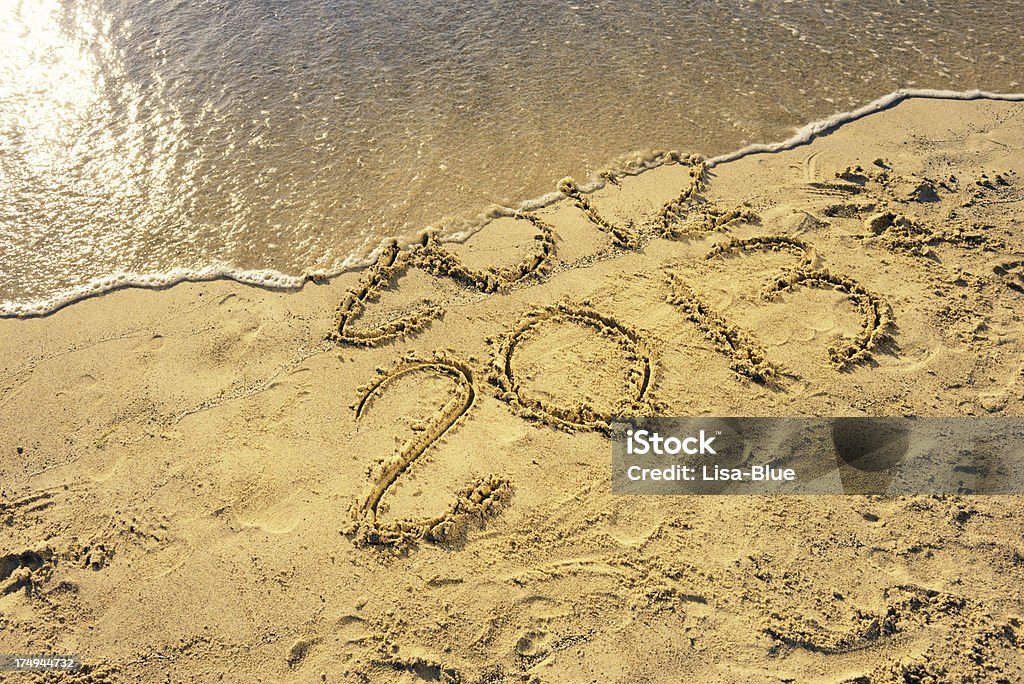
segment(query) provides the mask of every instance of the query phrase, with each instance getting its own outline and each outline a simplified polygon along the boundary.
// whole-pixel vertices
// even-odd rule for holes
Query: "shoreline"
[[[37,319],[0,319],[0,653],[76,653],[86,666],[82,681],[223,681],[483,682],[670,681],[818,681],[1018,681],[1024,615],[1020,496],[628,496],[613,490],[608,424],[621,416],[1024,416],[1024,103],[910,99],[785,151],[720,163],[666,164],[585,195],[577,192],[531,214],[497,218],[462,243],[431,242],[416,253],[392,247],[372,266],[296,292],[255,288],[227,280],[111,292]]]
[[[298,292],[309,282],[329,281],[345,273],[364,270],[375,262],[386,245],[395,240],[405,249],[428,234],[437,234],[436,228],[426,227],[409,236],[392,236],[381,238],[376,247],[363,257],[348,256],[339,270],[311,272],[295,275],[271,269],[238,270],[227,264],[214,264],[199,270],[180,268],[153,274],[116,273],[34,303],[0,302],[0,320],[45,317],[77,302],[127,288],[164,289],[186,282],[204,282],[228,280],[254,287],[287,292]],[[913,99],[926,99],[960,101],[983,100],[1013,102],[1024,102],[1024,93],[996,93],[982,90],[954,91],[927,89],[899,89],[852,111],[839,113],[801,126],[790,138],[774,143],[756,143],[704,160],[708,168],[756,154],[769,154],[793,149],[826,135],[845,125]],[[532,199],[523,200],[517,208],[494,206],[479,214],[472,227],[439,236],[443,243],[463,243],[496,219],[539,210],[565,199],[566,195],[557,190]],[[680,152],[651,151],[620,167],[601,170],[577,188],[584,194],[591,194],[605,187],[608,174],[618,179],[633,176],[679,161]]]

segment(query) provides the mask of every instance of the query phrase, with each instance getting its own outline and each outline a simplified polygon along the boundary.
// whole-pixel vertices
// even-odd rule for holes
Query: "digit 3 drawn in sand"
[[[497,348],[491,381],[498,389],[499,397],[523,414],[564,430],[594,430],[609,433],[611,421],[616,417],[634,415],[647,411],[653,382],[653,368],[652,355],[643,339],[632,329],[587,307],[560,304],[530,311],[504,339]],[[515,369],[515,355],[518,347],[525,341],[537,335],[542,326],[563,323],[574,324],[595,330],[598,334],[615,342],[630,363],[624,398],[611,410],[602,411],[582,402],[572,406],[558,406],[547,400],[529,395]]]
[[[436,305],[426,304],[403,317],[369,330],[358,330],[352,325],[366,310],[367,303],[381,291],[394,283],[408,268],[411,254],[400,248],[396,242],[392,241],[385,245],[376,263],[368,269],[357,288],[348,292],[336,311],[335,331],[328,336],[330,340],[344,344],[364,346],[376,346],[418,331],[443,314],[443,309]]]
[[[846,293],[863,315],[861,330],[856,337],[827,350],[833,365],[838,371],[867,359],[871,351],[880,344],[892,322],[891,308],[852,279],[830,273],[826,270],[813,268],[817,258],[812,244],[790,236],[767,235],[741,239],[734,238],[716,245],[705,255],[706,261],[754,249],[790,252],[800,258],[795,269],[786,269],[762,290],[763,299],[771,300],[784,291],[793,291],[799,285],[834,289]],[[795,376],[778,368],[767,359],[766,354],[750,334],[727,322],[725,318],[714,312],[681,280],[671,273],[669,303],[683,307],[689,319],[694,322],[717,347],[732,359],[731,366],[735,372],[759,382],[768,382],[780,375]]]
[[[412,356],[404,358],[390,370],[383,373],[361,391],[361,396],[354,408],[357,420],[365,415],[374,396],[401,378],[417,372],[431,373],[452,380],[454,387],[453,396],[435,415],[424,430],[401,446],[395,459],[382,465],[376,474],[370,492],[362,502],[353,508],[354,523],[345,531],[361,544],[403,546],[417,539],[439,542],[455,539],[463,533],[470,518],[480,519],[493,512],[511,496],[511,485],[507,480],[494,475],[485,476],[459,492],[447,511],[435,517],[418,520],[380,521],[378,512],[382,498],[395,483],[431,446],[456,427],[474,405],[476,394],[471,368],[459,360],[439,354],[432,359],[424,360]]]
[[[834,367],[838,370],[846,370],[849,366],[868,359],[872,350],[879,346],[893,322],[891,309],[889,305],[851,278],[834,274],[824,269],[797,269],[779,278],[765,290],[765,296],[768,300],[785,291],[793,291],[800,285],[834,290],[845,292],[861,312],[863,316],[860,332],[852,339],[829,348],[828,353]]]
[[[518,213],[513,218],[528,221],[538,228],[539,233],[536,239],[539,244],[537,252],[519,263],[502,269],[490,268],[483,270],[473,270],[464,265],[461,260],[443,247],[435,235],[431,234],[425,235],[420,248],[414,253],[414,264],[435,275],[450,277],[458,282],[474,287],[488,293],[505,290],[529,276],[546,272],[550,267],[555,254],[555,240],[552,227],[533,213]]]

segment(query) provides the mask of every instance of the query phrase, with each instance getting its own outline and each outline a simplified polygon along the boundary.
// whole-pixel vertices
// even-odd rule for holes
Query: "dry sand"
[[[429,244],[414,256],[387,250],[379,266],[285,295],[220,280],[157,291],[128,289],[80,302],[45,318],[0,321],[0,653],[77,652],[89,667],[65,681],[188,682],[1015,682],[1023,680],[1024,513],[1019,497],[613,498],[605,423],[613,415],[1021,415],[1024,407],[1024,237],[1024,103],[909,100],[789,151],[754,155],[705,170],[694,158],[621,179],[590,195],[573,195],[526,218],[499,218],[463,245]]]

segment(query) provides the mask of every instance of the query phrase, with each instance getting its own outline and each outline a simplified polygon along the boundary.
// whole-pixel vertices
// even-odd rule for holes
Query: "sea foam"
[[[47,298],[31,302],[0,302],[0,318],[44,316],[77,301],[122,288],[133,287],[159,289],[182,283],[228,279],[256,287],[285,291],[301,289],[307,281],[329,279],[347,271],[362,268],[374,262],[385,244],[396,239],[402,247],[415,243],[424,233],[436,231],[433,227],[427,227],[413,235],[382,238],[375,249],[366,254],[351,255],[335,270],[290,274],[271,269],[239,269],[227,263],[216,263],[197,269],[176,268],[163,272],[142,274],[121,272],[94,279],[81,286],[61,291]],[[707,167],[711,167],[753,155],[779,152],[799,147],[846,124],[892,107],[908,99],[983,100],[1024,102],[1024,93],[997,93],[980,90],[958,91],[923,89],[899,89],[852,111],[839,113],[804,125],[790,137],[780,142],[752,144],[706,160]],[[475,219],[465,222],[460,228],[445,231],[442,236],[445,242],[463,242],[496,218],[505,217],[546,207],[564,198],[563,194],[556,191],[522,202],[515,208],[492,206]],[[651,152],[635,155],[603,171],[578,187],[583,193],[591,193],[604,187],[609,176],[618,177],[636,175],[673,161],[677,158],[669,152]]]

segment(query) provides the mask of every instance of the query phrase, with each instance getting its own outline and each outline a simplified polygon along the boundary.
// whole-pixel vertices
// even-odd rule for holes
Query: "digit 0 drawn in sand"
[[[652,354],[647,345],[637,332],[614,319],[587,307],[563,304],[531,310],[498,345],[491,380],[498,390],[499,397],[523,414],[554,427],[565,430],[594,430],[607,433],[614,418],[621,415],[634,415],[647,411],[653,383],[653,367]],[[595,330],[599,335],[614,342],[630,364],[623,397],[612,410],[600,410],[584,402],[569,406],[560,406],[527,392],[515,370],[515,355],[518,347],[525,341],[535,337],[542,325],[568,323]]]
[[[474,270],[467,267],[452,253],[444,249],[436,236],[432,233],[424,236],[421,246],[414,254],[414,264],[435,275],[450,277],[458,282],[475,287],[486,293],[506,290],[512,285],[531,275],[542,274],[550,267],[555,254],[555,240],[552,227],[533,213],[518,213],[512,218],[529,221],[540,230],[537,239],[539,246],[537,252],[517,264],[500,269],[490,268],[483,270]]]
[[[427,304],[399,319],[391,321],[374,329],[364,330],[355,329],[352,324],[366,311],[366,303],[395,282],[408,268],[411,256],[409,252],[401,249],[396,242],[390,241],[383,249],[376,263],[367,270],[358,287],[348,293],[337,309],[334,331],[327,338],[341,344],[364,346],[377,346],[393,339],[400,338],[418,331],[443,314],[443,309],[437,305]]]
[[[767,287],[764,293],[765,298],[770,299],[785,291],[793,291],[799,285],[837,290],[846,293],[862,313],[863,317],[860,333],[851,340],[829,348],[828,353],[834,367],[838,370],[845,370],[850,366],[870,358],[870,352],[879,346],[893,324],[892,313],[889,305],[851,278],[834,274],[825,269],[797,269],[779,278]]]
[[[459,491],[447,511],[437,516],[418,520],[380,521],[378,511],[382,498],[401,476],[433,445],[462,421],[476,401],[476,392],[471,369],[464,362],[437,353],[433,359],[425,360],[410,356],[404,358],[361,390],[361,396],[354,408],[357,420],[365,415],[374,396],[402,377],[419,372],[431,373],[452,380],[454,387],[453,396],[434,416],[425,429],[402,446],[394,460],[381,466],[375,475],[371,491],[352,511],[355,522],[345,531],[358,543],[403,547],[417,539],[439,542],[454,540],[463,534],[470,519],[480,519],[493,512],[511,496],[511,482],[493,474],[478,479],[469,487]]]
[[[765,235],[746,238],[740,238],[732,237],[727,241],[716,244],[705,256],[705,260],[710,260],[714,258],[739,253],[746,250],[761,249],[773,251],[787,251],[800,257],[800,267],[811,267],[814,263],[816,256],[812,245],[798,238],[782,235]]]

